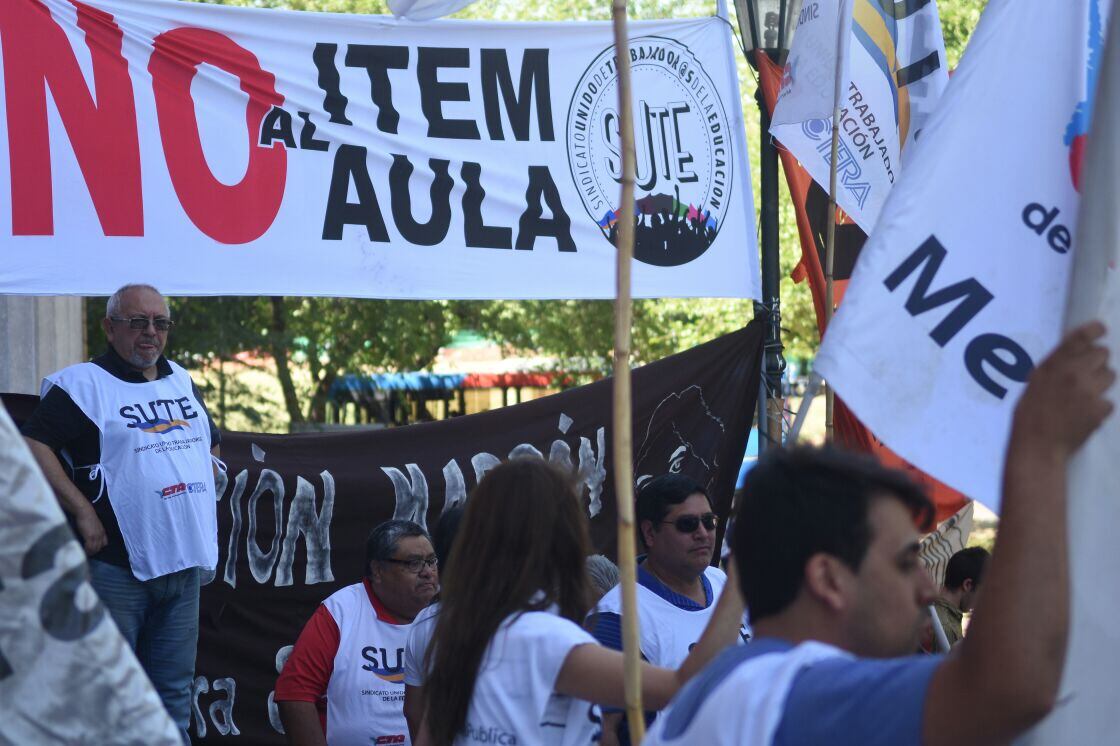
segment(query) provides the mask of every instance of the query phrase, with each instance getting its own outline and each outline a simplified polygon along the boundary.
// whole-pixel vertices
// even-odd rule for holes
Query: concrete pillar
[[[0,392],[13,393],[37,394],[43,376],[71,364],[85,360],[83,298],[74,296],[12,296],[0,295]]]

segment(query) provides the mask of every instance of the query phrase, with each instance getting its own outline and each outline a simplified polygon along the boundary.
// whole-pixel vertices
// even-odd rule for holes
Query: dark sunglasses
[[[662,521],[662,523],[669,523],[673,525],[678,532],[687,534],[695,532],[701,524],[708,531],[714,531],[717,525],[718,518],[715,513],[710,512],[699,516],[695,515],[688,515],[679,517],[673,521]]]
[[[109,317],[111,321],[128,324],[129,329],[140,331],[147,329],[149,323],[158,331],[164,332],[169,330],[174,326],[174,322],[170,319],[161,317],[152,318],[143,316],[136,316],[128,318]]]

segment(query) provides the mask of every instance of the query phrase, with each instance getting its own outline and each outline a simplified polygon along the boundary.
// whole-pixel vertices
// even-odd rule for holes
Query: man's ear
[[[107,337],[111,339],[112,327],[112,321],[108,318],[101,318],[101,326],[103,330]]]
[[[644,543],[647,548],[653,543],[654,529],[652,521],[646,520],[642,520],[639,525],[640,532]]]
[[[806,561],[803,582],[804,590],[830,610],[838,612],[844,610],[848,605],[848,590],[851,572],[843,562],[834,556],[824,553],[816,553]]]
[[[961,587],[963,591],[970,593],[975,590],[975,584],[973,578],[966,578],[962,583]]]
[[[371,583],[381,583],[381,564],[376,561],[371,561],[368,566],[369,576]]]

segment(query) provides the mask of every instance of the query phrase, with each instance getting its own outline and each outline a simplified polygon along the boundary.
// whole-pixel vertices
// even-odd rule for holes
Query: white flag
[[[1054,348],[1059,339],[1076,230],[1079,132],[1090,95],[1088,67],[1101,33],[1091,17],[1107,13],[1107,0],[1073,0],[1055,14],[1052,0],[991,0],[943,100],[925,125],[921,143],[907,163],[907,177],[890,195],[878,225],[863,248],[843,302],[827,333],[815,365],[860,419],[893,451],[934,477],[998,510],[1000,476],[1013,407],[1033,366]]]
[[[852,0],[814,0],[803,5],[798,18],[798,23],[784,69],[782,84],[772,118],[772,133],[775,125],[800,123],[808,120],[832,118],[835,101],[834,93],[838,62],[842,67],[848,62],[844,43],[850,38],[852,22]]]
[[[901,174],[904,151],[913,144],[949,81],[944,44],[936,3],[884,3],[877,0],[854,0],[848,20],[849,40],[841,99],[837,203],[869,234],[878,219],[887,195]],[[823,80],[821,76],[835,73],[835,60],[824,55],[837,54],[835,41],[827,49],[818,22],[836,12],[834,4],[819,0],[805,4],[784,75],[782,92],[775,110],[770,132],[795,155],[809,174],[825,189],[829,189],[833,103],[833,78]]]
[[[182,739],[136,659],[89,583],[85,554],[66,523],[56,499],[4,407],[0,406],[0,647],[0,743],[130,744],[179,745]]]
[[[426,21],[450,15],[472,4],[475,0],[387,0],[390,10],[395,17],[404,18],[415,21]]]
[[[1115,576],[1115,541],[1120,529],[1120,502],[1116,499],[1120,480],[1120,417],[1113,413],[1076,456],[1071,469],[1068,500],[1071,574],[1071,635],[1059,698],[1060,706],[1023,741],[1030,744],[1099,744],[1116,742],[1115,671],[1120,670],[1120,631],[1115,624],[1120,615],[1120,589]],[[1120,57],[1120,17],[1112,17],[1102,67],[1093,54],[1090,69],[1101,71],[1095,108],[1090,97],[1083,111],[1085,120],[1092,119],[1082,189],[1083,196],[1078,219],[1078,248],[1074,259],[1066,321],[1067,330],[1091,319],[1103,319],[1108,329],[1105,339],[1114,369],[1120,362],[1120,280],[1117,276],[1118,249],[1120,245],[1120,216],[1116,209],[1116,195],[1120,193]],[[1117,404],[1117,390],[1114,385],[1109,397]],[[1100,39],[1098,24],[1092,38]]]

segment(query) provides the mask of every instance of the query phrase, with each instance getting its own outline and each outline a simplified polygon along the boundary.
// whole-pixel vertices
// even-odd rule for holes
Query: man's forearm
[[[1008,698],[1028,703],[1044,712],[1056,698],[1069,630],[1069,579],[1066,492],[1068,457],[1047,447],[1030,433],[1020,432],[1013,434],[1004,475],[1004,497],[998,538],[979,603],[963,651],[978,659],[977,676],[994,678],[995,691],[1004,690]]]
[[[288,743],[294,746],[326,746],[326,741],[316,705],[312,702],[300,701],[278,701],[277,705]]]
[[[58,499],[64,511],[76,517],[93,508],[91,504],[66,474],[58,458],[50,447],[34,439],[25,437],[25,441],[28,445],[36,461]]]

